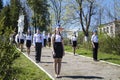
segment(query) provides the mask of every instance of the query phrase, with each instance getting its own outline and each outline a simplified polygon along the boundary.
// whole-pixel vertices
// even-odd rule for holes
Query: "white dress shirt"
[[[25,37],[24,34],[20,34],[19,37],[19,39],[23,39],[24,41]]]
[[[43,38],[46,39],[47,39],[47,37],[44,33],[43,35]]]
[[[93,34],[91,38],[91,41],[97,43],[98,43],[98,36],[94,34]]]
[[[42,47],[44,42],[43,40],[43,36],[41,34],[35,33],[37,34],[34,34],[33,40],[33,44],[35,47],[35,43],[42,43]]]
[[[15,37],[16,44],[17,42],[18,44],[19,35],[18,33]]]
[[[55,37],[55,42],[61,42],[62,41],[62,37],[60,35],[56,34]]]
[[[26,35],[26,40],[31,40],[32,42],[32,35]]]
[[[71,40],[73,41],[77,41],[77,37],[73,36]]]

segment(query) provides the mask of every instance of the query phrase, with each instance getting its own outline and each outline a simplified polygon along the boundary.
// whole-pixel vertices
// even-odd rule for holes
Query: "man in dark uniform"
[[[39,63],[41,60],[41,51],[43,44],[43,38],[42,33],[41,35],[39,30],[38,28],[36,34],[34,34],[33,40],[33,44],[35,48],[36,53],[35,57],[36,61],[36,63]]]
[[[93,34],[91,38],[93,49],[93,57],[94,61],[98,61],[97,57],[98,53],[98,37],[96,29],[94,32],[93,30]]]

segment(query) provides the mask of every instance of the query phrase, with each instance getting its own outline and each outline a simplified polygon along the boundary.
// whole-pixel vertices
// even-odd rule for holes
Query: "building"
[[[99,27],[98,28],[98,32],[103,33],[105,33],[111,37],[115,37],[116,35],[120,34],[120,20],[115,20],[115,21],[104,24],[103,24]]]

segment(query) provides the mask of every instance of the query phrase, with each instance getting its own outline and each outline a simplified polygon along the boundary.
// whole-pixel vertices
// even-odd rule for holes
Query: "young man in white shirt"
[[[39,63],[41,60],[41,52],[43,44],[43,38],[42,34],[41,34],[39,29],[38,28],[36,34],[34,34],[33,40],[33,44],[35,48],[36,53],[35,58],[36,59],[36,63]]]
[[[93,50],[93,57],[94,61],[98,61],[97,57],[98,53],[98,37],[96,29],[94,32],[93,30],[93,34],[91,38],[91,39]]]

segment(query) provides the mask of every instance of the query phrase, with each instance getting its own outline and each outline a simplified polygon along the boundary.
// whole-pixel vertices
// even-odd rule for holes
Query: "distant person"
[[[23,49],[25,38],[25,34],[24,36],[23,32],[19,35],[19,38],[20,48],[23,53]]]
[[[71,41],[73,49],[73,53],[75,56],[77,44],[77,38],[75,34],[74,34],[71,39]]]
[[[93,30],[93,34],[91,38],[91,39],[93,50],[93,59],[94,61],[98,61],[97,57],[98,53],[98,37],[96,29],[94,32]]]
[[[34,34],[33,39],[33,44],[35,48],[36,53],[35,56],[36,63],[42,62],[41,61],[41,56],[42,46],[44,45],[43,42],[43,35],[41,34],[39,29],[38,28],[36,34]]]
[[[15,36],[15,40],[17,44],[17,47],[20,48],[20,42],[19,38],[20,36],[20,32],[17,32],[19,33]]]
[[[44,47],[46,47],[47,41],[47,37],[45,33],[43,33],[44,45]]]
[[[15,38],[17,34],[18,33],[14,32],[13,33],[10,38],[11,43],[14,45],[16,45],[17,44],[15,40]]]
[[[26,41],[27,53],[29,57],[30,54],[30,49],[32,41],[32,35],[30,30],[29,29],[26,35]]]
[[[61,62],[63,57],[65,54],[64,50],[63,39],[60,33],[59,28],[56,28],[55,32],[52,37],[52,46],[54,47],[52,47],[54,62],[54,66],[55,74],[56,78],[60,77],[61,66]]]
[[[51,47],[51,35],[52,34],[48,33],[47,38],[48,46]]]

